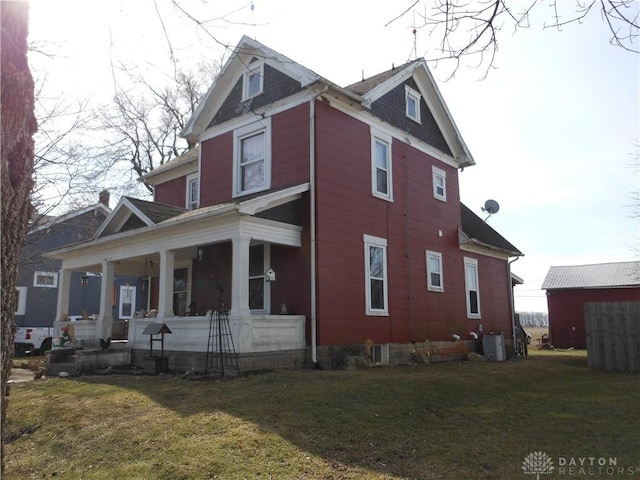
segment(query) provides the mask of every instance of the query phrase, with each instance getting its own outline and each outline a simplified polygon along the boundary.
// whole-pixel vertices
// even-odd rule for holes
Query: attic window
[[[408,86],[405,86],[406,115],[409,118],[413,120],[418,123],[421,123],[420,114],[420,103],[421,95],[415,90]]]
[[[264,63],[260,62],[253,62],[248,67],[243,78],[243,100],[255,97],[263,92]]]

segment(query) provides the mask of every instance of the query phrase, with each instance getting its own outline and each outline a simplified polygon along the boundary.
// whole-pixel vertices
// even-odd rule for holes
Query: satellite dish
[[[491,215],[497,213],[499,210],[499,206],[498,202],[492,199],[490,199],[486,201],[482,210],[489,213]]]

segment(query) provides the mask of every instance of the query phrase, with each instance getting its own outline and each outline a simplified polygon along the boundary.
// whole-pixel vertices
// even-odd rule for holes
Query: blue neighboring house
[[[17,352],[22,348],[23,336],[27,328],[31,328],[40,335],[30,339],[36,349],[46,350],[51,348],[51,338],[46,329],[52,329],[56,315],[56,307],[58,299],[58,277],[62,261],[45,257],[44,253],[57,248],[90,240],[111,211],[109,207],[109,192],[102,191],[97,204],[82,208],[54,218],[48,218],[31,228],[22,251],[17,284],[18,297],[15,322],[19,330],[16,339]],[[100,301],[101,278],[99,274],[84,272],[73,272],[71,280],[71,291],[68,315],[70,319],[81,320],[84,314],[90,316],[99,311]],[[143,295],[135,293],[142,291],[142,281],[140,277],[123,275],[114,279],[113,319],[123,321],[118,335],[125,340],[127,333],[126,323],[139,309],[146,308],[146,300]]]

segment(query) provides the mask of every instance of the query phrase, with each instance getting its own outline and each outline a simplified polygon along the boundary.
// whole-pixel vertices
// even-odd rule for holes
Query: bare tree
[[[2,278],[1,343],[0,356],[2,363],[1,388],[1,429],[3,436],[0,451],[0,476],[4,471],[4,435],[6,431],[6,416],[8,401],[7,383],[10,375],[14,346],[15,325],[17,268],[21,249],[32,210],[30,196],[33,183],[32,177],[33,171],[34,145],[32,137],[37,128],[34,112],[34,86],[27,58],[28,2],[4,2],[0,11],[1,36],[0,40],[1,102],[0,142],[2,146],[1,153],[2,240],[1,247]]]
[[[485,76],[494,63],[498,48],[498,32],[505,27],[514,30],[531,27],[533,13],[548,7],[544,28],[561,30],[568,25],[574,23],[582,23],[599,14],[608,27],[611,35],[610,42],[614,45],[633,53],[640,53],[637,43],[639,36],[639,5],[637,0],[577,0],[573,2],[553,0],[530,0],[523,2],[512,0],[414,0],[411,5],[389,21],[388,25],[414,11],[415,22],[414,33],[422,32],[439,39],[439,53],[427,56],[427,60],[453,60],[454,65],[452,75],[457,71],[463,58],[471,59],[477,67],[485,68]]]
[[[112,133],[111,141],[104,149],[105,158],[109,159],[108,167],[117,162],[126,161],[135,174],[136,179],[141,179],[148,172],[190,149],[195,145],[179,136],[197,107],[198,102],[205,92],[219,66],[201,64],[198,71],[181,71],[176,64],[172,76],[168,77],[164,85],[152,84],[146,76],[135,74],[133,70],[123,65],[114,68],[114,88],[115,92],[113,104],[105,109],[100,118],[101,127]],[[117,81],[115,71],[125,75],[126,83]]]

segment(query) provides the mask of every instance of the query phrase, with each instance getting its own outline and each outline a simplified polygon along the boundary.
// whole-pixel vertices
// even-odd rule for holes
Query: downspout
[[[514,355],[517,352],[516,347],[516,341],[515,318],[515,310],[513,288],[514,290],[512,279],[511,264],[517,261],[521,257],[514,257],[516,258],[508,262],[508,277],[510,297],[510,306],[512,325],[512,347]]]
[[[315,162],[315,103],[317,96],[314,96],[310,102],[310,130],[309,134],[310,152],[310,169],[309,173],[310,193],[310,252],[311,274],[310,282],[311,296],[311,358],[314,366],[317,366],[317,306],[316,302],[317,298],[316,291],[316,209]]]

